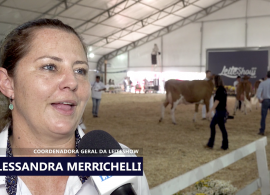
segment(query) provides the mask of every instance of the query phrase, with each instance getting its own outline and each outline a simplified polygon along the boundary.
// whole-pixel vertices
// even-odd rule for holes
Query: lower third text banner
[[[50,176],[57,175],[72,175],[97,176],[102,175],[125,176],[143,176],[143,157],[0,157],[0,175],[11,175],[26,176],[43,175]]]

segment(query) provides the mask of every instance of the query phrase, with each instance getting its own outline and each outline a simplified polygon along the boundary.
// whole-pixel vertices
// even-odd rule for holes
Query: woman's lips
[[[72,115],[74,113],[75,109],[75,105],[71,104],[61,103],[52,103],[51,105],[60,113],[64,115]]]

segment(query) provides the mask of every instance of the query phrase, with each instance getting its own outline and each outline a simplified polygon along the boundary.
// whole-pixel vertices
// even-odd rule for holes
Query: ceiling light
[[[89,56],[90,58],[94,58],[95,54],[94,56],[94,53],[90,53]]]

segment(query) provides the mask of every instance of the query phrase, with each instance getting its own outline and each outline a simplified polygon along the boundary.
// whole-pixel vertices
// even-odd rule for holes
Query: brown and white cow
[[[249,108],[251,112],[251,102],[252,86],[251,82],[249,80],[250,77],[246,76],[244,76],[242,81],[238,83],[237,88],[237,90],[236,99],[242,101],[243,105],[244,112],[245,114],[247,113],[246,108]],[[237,100],[235,105],[234,112],[234,116],[237,110],[238,102]]]
[[[174,113],[176,108],[178,104],[194,104],[195,102],[195,112],[193,120],[195,122],[198,111],[199,104],[202,103],[206,105],[207,114],[209,110],[209,101],[212,95],[213,90],[214,88],[214,84],[213,79],[210,80],[200,80],[186,81],[172,80],[168,80],[165,84],[166,95],[166,99],[162,105],[162,108],[161,117],[159,121],[160,123],[164,117],[164,112],[166,107],[170,104],[171,104],[171,116],[173,124],[176,124],[175,119]],[[214,76],[211,77],[214,78]]]

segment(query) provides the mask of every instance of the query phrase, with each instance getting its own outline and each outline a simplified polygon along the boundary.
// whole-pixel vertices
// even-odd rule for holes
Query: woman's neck
[[[49,133],[50,135],[39,134],[37,131],[30,130],[26,128],[19,128],[18,126],[14,125],[13,124],[12,134],[9,138],[10,143],[13,151],[13,155],[16,156],[28,156],[32,154],[36,157],[42,155],[38,155],[33,153],[34,149],[75,149],[75,132],[71,132],[71,133],[66,135]],[[49,155],[47,156],[51,156],[53,155]],[[60,155],[58,156],[62,156],[64,155]]]

